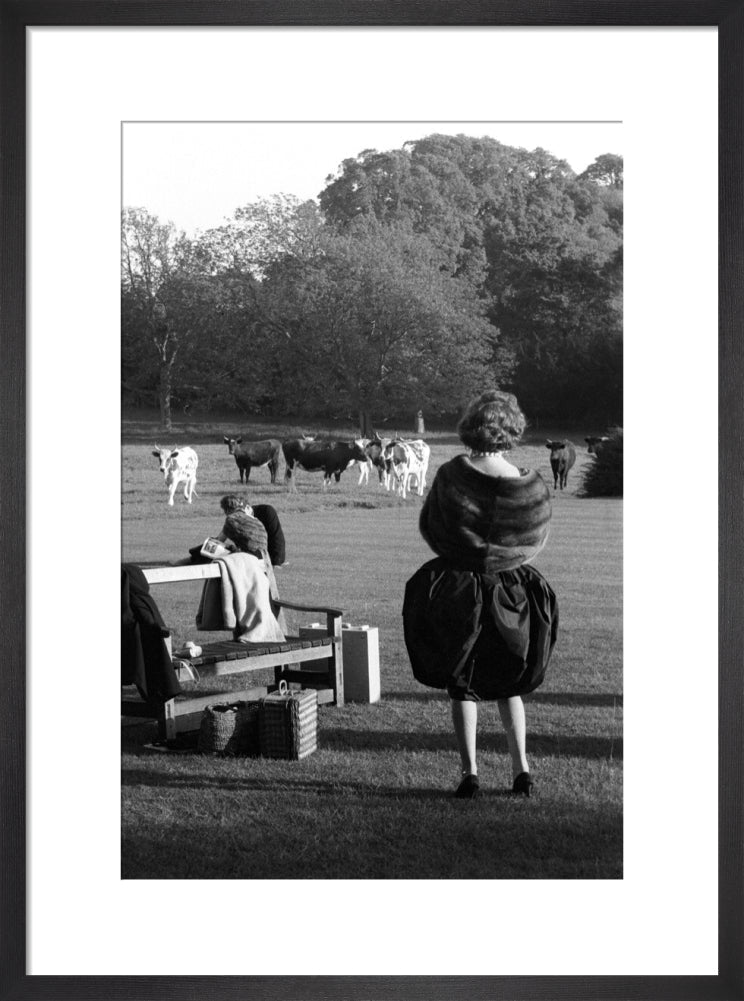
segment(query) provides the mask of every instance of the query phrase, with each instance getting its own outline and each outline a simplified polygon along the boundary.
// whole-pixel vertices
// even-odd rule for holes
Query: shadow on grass
[[[324,727],[319,737],[321,750],[349,752],[360,751],[391,753],[402,751],[456,751],[455,734],[449,731],[430,732],[373,730]],[[529,753],[533,756],[623,760],[623,740],[621,736],[549,735],[529,732]],[[153,738],[153,730],[145,731],[138,726],[122,731],[122,751],[138,758],[169,755],[142,745]],[[507,754],[508,746],[503,732],[484,729],[478,736],[479,750]]]
[[[448,697],[444,691],[430,689],[427,691],[399,691],[395,692],[383,691],[381,697],[381,703],[392,701],[426,702],[441,701],[448,701]]]
[[[336,728],[323,726],[321,749],[349,751],[358,750],[388,752],[405,750],[416,751],[439,751],[456,749],[454,733],[447,731],[434,732],[367,730]],[[528,731],[529,753],[534,756],[579,757],[594,759],[623,759],[623,739],[617,736],[547,735]],[[478,735],[478,749],[503,754],[509,753],[504,733],[484,729]]]
[[[619,708],[623,707],[623,695],[607,693],[579,693],[563,692],[559,693],[538,691],[524,697],[525,703],[531,702],[543,704],[566,705]]]
[[[209,851],[205,851],[204,819],[195,818],[182,824],[124,829],[121,848],[122,879],[455,879],[545,879],[622,879],[622,820],[620,808],[588,807],[579,813],[565,810],[555,813],[555,803],[511,798],[508,808],[503,793],[484,790],[479,801],[456,801],[449,790],[377,790],[379,809],[368,809],[377,798],[366,788],[366,802],[360,804],[353,786],[343,785],[335,791],[333,823],[359,830],[361,808],[365,851],[346,841],[337,845],[325,827],[324,811],[304,809],[298,816],[298,822],[273,830],[269,847],[264,825],[246,823],[246,816],[224,816],[224,823],[209,832]],[[311,783],[282,784],[247,780],[232,785],[239,792],[257,791],[255,807],[263,811],[266,800],[284,792],[299,799],[326,791]],[[411,816],[419,823],[427,822],[435,832],[433,849],[422,853],[417,839],[411,837]],[[465,849],[454,853],[452,845]]]
[[[560,705],[566,705],[619,708],[623,707],[623,695],[606,693],[542,692],[538,691],[524,696],[525,703],[534,703]],[[405,691],[393,692],[386,691],[382,693],[382,701],[391,701],[430,702],[434,700],[448,700],[445,692],[432,689],[428,692]]]
[[[341,796],[350,794],[373,798],[417,800],[444,800],[452,798],[452,789],[436,789],[414,788],[401,785],[395,786],[379,786],[372,783],[322,780],[261,778],[248,775],[238,778],[200,774],[190,775],[169,775],[157,770],[122,769],[121,786],[136,786],[147,785],[163,788],[187,789],[191,791],[204,790],[268,792],[272,794],[293,793],[311,793],[315,795],[326,795]]]
[[[121,777],[122,787],[147,785],[152,787],[186,790],[190,792],[204,791],[269,793],[273,795],[304,793],[316,796],[358,796],[368,800],[375,799],[425,802],[430,801],[445,803],[450,802],[457,808],[472,806],[483,800],[503,799],[515,804],[536,804],[539,800],[539,792],[531,799],[514,795],[507,786],[498,789],[482,786],[478,802],[458,800],[454,798],[454,787],[429,788],[413,787],[401,784],[384,786],[366,782],[276,778],[249,776],[215,778],[214,774],[176,775],[154,770],[124,769]]]

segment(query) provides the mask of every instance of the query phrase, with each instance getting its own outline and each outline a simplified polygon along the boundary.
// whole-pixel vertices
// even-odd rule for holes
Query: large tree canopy
[[[406,224],[382,224],[368,215],[338,233],[328,229],[320,242],[317,253],[307,258],[289,257],[273,267],[264,281],[263,295],[266,323],[277,331],[282,370],[288,377],[286,403],[342,412],[357,411],[365,429],[373,413],[397,414],[422,408],[436,412],[456,408],[471,385],[492,379],[496,333],[484,316],[484,304],[474,296],[468,283],[447,270],[437,246]]]
[[[345,162],[321,194],[320,203],[328,218],[341,227],[369,213],[384,222],[408,220],[417,232],[426,233],[487,302],[489,319],[502,335],[502,347],[513,351],[515,365],[511,385],[534,414],[549,416],[582,416],[596,411],[599,402],[607,420],[620,420],[622,403],[621,296],[622,268],[622,158],[606,155],[579,179],[567,164],[543,150],[528,151],[504,146],[489,138],[432,135],[393,153],[365,152]],[[565,373],[582,373],[578,379]]]
[[[367,150],[344,161],[319,196],[319,204],[279,195],[239,207],[230,221],[190,241],[143,210],[125,209],[122,234],[123,385],[133,400],[155,393],[167,420],[171,399],[269,413],[358,414],[363,430],[377,417],[455,411],[470,393],[490,384],[513,388],[532,417],[598,419],[622,422],[622,158],[605,153],[580,176],[547,151],[512,148],[489,138],[433,135],[391,151]]]

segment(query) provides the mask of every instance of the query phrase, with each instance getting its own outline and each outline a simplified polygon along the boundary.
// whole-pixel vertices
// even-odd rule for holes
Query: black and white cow
[[[372,464],[368,454],[367,449],[370,439],[364,438],[359,438],[354,441],[365,451],[365,460],[353,458],[350,460],[347,468],[351,468],[355,466],[359,466],[359,475],[358,486],[368,482],[370,469]]]
[[[283,441],[282,448],[286,465],[285,480],[290,491],[297,492],[296,478],[293,473],[298,467],[307,471],[323,470],[324,474],[323,489],[327,488],[332,475],[338,483],[341,475],[352,460],[365,462],[367,457],[363,448],[357,441],[347,442],[331,440],[309,440],[305,438],[294,438]]]
[[[382,450],[386,466],[388,489],[392,488],[405,498],[414,480],[418,495],[422,497],[426,484],[426,476],[428,468],[430,453],[430,446],[421,439],[409,440],[394,439]]]
[[[373,468],[377,469],[379,482],[380,486],[388,486],[387,481],[387,470],[385,456],[385,449],[390,442],[389,438],[381,438],[378,433],[374,432],[372,437],[364,446],[368,462]]]
[[[195,492],[198,457],[196,452],[190,447],[175,447],[171,450],[155,444],[152,454],[159,459],[159,469],[163,474],[166,487],[168,491],[168,505],[173,507],[175,492],[179,486],[183,485],[184,497],[190,505]]]
[[[569,440],[557,441],[546,440],[546,446],[550,451],[550,463],[554,478],[554,491],[559,485],[562,491],[567,483],[568,474],[576,459],[576,453],[574,445]]]
[[[276,480],[282,449],[281,441],[273,439],[243,443],[242,437],[231,437],[223,436],[224,441],[228,446],[229,454],[234,456],[239,472],[240,482],[248,484],[251,470],[254,467],[268,466],[272,485]]]

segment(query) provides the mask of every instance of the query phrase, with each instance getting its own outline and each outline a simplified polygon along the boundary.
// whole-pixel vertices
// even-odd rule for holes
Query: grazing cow
[[[284,440],[282,448],[286,464],[285,480],[290,491],[297,492],[296,478],[293,474],[296,468],[312,471],[323,470],[324,474],[323,489],[326,489],[332,476],[339,482],[341,474],[353,459],[362,462],[366,460],[366,453],[358,442],[344,442],[332,440],[311,440],[298,438]]]
[[[242,437],[229,438],[223,435],[224,442],[228,445],[229,454],[234,456],[239,472],[240,482],[248,483],[252,467],[268,466],[272,485],[276,480],[282,448],[280,440],[271,439],[252,442],[242,443]]]
[[[610,440],[608,436],[594,436],[590,437],[586,437],[585,441],[587,444],[587,453],[597,455],[603,444]]]
[[[394,440],[387,445],[384,451],[385,458],[391,480],[398,492],[405,498],[412,485],[412,480],[416,480],[416,490],[418,495],[422,497],[424,491],[430,454],[430,447],[421,439],[407,441],[401,440]]]
[[[164,475],[164,479],[168,492],[168,506],[173,506],[175,493],[179,485],[183,484],[184,498],[190,503],[195,492],[198,458],[196,452],[190,447],[177,447],[172,450],[163,448],[156,444],[152,454],[160,460],[160,470]]]
[[[546,446],[550,451],[550,463],[554,478],[554,491],[560,483],[560,489],[563,490],[567,482],[568,474],[576,459],[576,453],[574,445],[569,440],[557,441],[546,440]]]

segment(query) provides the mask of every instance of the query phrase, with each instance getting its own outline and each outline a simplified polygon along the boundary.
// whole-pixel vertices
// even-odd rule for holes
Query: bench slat
[[[143,567],[143,572],[149,584],[157,584],[206,579],[220,576],[220,570],[218,565],[214,562],[206,564],[194,564],[170,566]]]
[[[296,639],[290,638],[286,643],[242,643],[238,641],[217,641],[203,645],[201,656],[189,658],[186,662],[198,667],[212,663],[216,661],[248,659],[266,655],[283,654],[298,650],[306,651],[319,647],[329,648],[333,642],[333,638],[328,636],[309,639]]]
[[[230,660],[222,659],[216,659],[197,668],[202,676],[206,677],[255,671],[270,667],[277,667],[294,664],[299,664],[307,661],[320,660],[326,661],[332,654],[332,646],[292,650],[279,654],[273,653],[259,654],[249,657]]]

